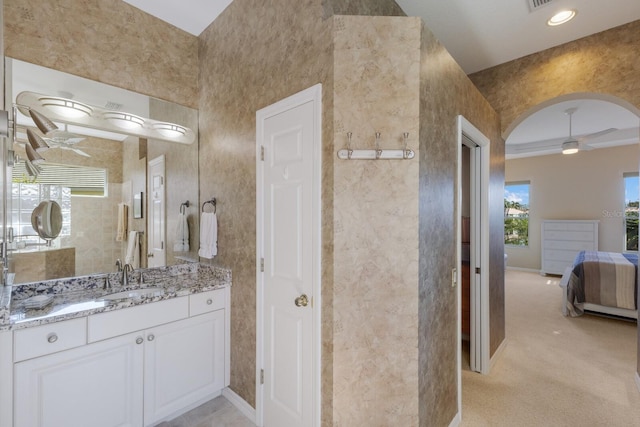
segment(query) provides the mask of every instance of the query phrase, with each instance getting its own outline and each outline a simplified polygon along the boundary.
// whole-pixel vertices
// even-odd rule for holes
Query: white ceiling
[[[541,5],[531,12],[528,0],[395,0],[408,15],[421,17],[467,74],[478,71],[640,19],[640,0],[537,0]],[[568,136],[568,120],[563,110],[576,106],[578,110],[573,117],[573,135],[580,136],[610,128],[619,130],[590,141],[591,146],[596,148],[629,142],[629,134],[638,142],[638,117],[611,103],[584,100],[563,103],[535,113],[514,130],[507,141],[507,158],[558,152],[562,140]],[[123,0],[177,27],[197,36],[230,4],[231,0]],[[577,16],[567,24],[556,27],[547,27],[546,22],[556,11],[568,8],[577,10]],[[555,148],[542,150],[540,146],[550,146]],[[515,154],[513,144],[519,144]]]

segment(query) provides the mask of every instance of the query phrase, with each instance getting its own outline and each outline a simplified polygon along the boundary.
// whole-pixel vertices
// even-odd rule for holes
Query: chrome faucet
[[[122,267],[122,277],[121,284],[124,288],[125,287],[129,285],[129,278],[128,274],[129,272],[133,273],[134,269],[132,265],[128,263]]]
[[[115,264],[117,268],[118,273],[119,272],[122,272],[122,263],[120,259],[117,259]]]

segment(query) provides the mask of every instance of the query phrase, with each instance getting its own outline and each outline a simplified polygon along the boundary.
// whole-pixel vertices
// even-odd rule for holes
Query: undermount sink
[[[100,299],[105,300],[112,300],[133,298],[137,298],[157,296],[164,294],[164,288],[160,287],[153,287],[149,288],[145,288],[130,290],[123,291],[102,296]]]

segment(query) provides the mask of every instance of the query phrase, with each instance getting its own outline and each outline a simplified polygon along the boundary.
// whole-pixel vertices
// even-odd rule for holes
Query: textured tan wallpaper
[[[334,171],[334,261],[335,265],[334,302],[334,426],[414,426],[418,424],[418,176],[418,156],[411,160],[359,161],[336,160]],[[381,132],[381,148],[403,148],[403,132],[409,132],[411,149],[418,151],[421,22],[418,18],[396,17],[358,17],[336,16],[334,20],[334,84],[335,144],[337,149],[346,147],[346,132],[353,132],[352,148],[375,148],[375,132]]]
[[[198,67],[197,38],[165,23],[120,0],[4,0],[4,37],[5,55],[59,70],[192,107],[197,107],[198,89],[197,85]]]
[[[420,426],[448,426],[457,411],[457,322],[456,301],[457,289],[451,286],[451,271],[455,266],[456,249],[455,238],[455,220],[459,213],[455,212],[457,148],[457,115],[461,114],[491,140],[490,205],[490,330],[491,354],[505,339],[504,310],[504,294],[502,206],[504,167],[504,144],[499,135],[499,119],[497,115],[444,48],[427,28],[423,28],[422,41],[420,102],[420,281],[420,330],[419,334]]]
[[[255,406],[256,274],[256,140],[256,111],[317,83],[323,83],[323,293],[323,297],[324,382],[331,373],[331,306],[332,282],[331,248],[333,135],[332,121],[332,20],[324,20],[321,0],[288,1],[284,0],[271,1],[268,5],[256,0],[235,0],[200,37],[201,72],[200,77],[200,198],[216,197],[218,201],[219,253],[213,262],[232,268],[233,284],[231,295],[231,388],[250,404]],[[330,381],[323,383],[326,394],[323,406],[331,407],[331,386]],[[324,411],[325,423],[330,424],[330,411]]]
[[[503,133],[523,113],[540,103],[559,96],[579,92],[588,92],[614,95],[640,108],[640,79],[637,74],[640,69],[640,20],[534,54],[470,75],[472,80],[501,116]]]

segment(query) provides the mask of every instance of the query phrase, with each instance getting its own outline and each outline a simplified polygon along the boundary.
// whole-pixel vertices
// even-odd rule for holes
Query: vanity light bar
[[[157,139],[185,144],[192,144],[196,139],[196,134],[191,128],[172,123],[159,121],[134,115],[129,113],[110,110],[97,106],[91,106],[68,99],[49,96],[28,91],[23,91],[16,96],[16,104],[22,114],[29,115],[30,111],[37,113],[36,109],[48,108],[46,114],[52,119],[62,123],[96,129],[116,132],[137,137]]]

